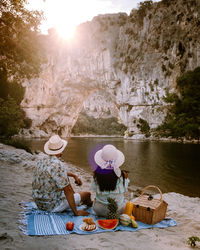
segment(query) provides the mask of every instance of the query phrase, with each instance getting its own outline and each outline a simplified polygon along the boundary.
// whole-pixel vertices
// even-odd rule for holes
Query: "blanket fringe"
[[[28,235],[27,227],[23,226],[18,226],[18,228],[24,233],[22,234]]]
[[[22,234],[28,235],[28,229],[27,231],[28,221],[28,214],[30,214],[31,210],[35,209],[34,208],[34,204],[30,202],[26,202],[22,201],[20,204],[20,205],[23,210],[19,214],[19,219],[18,221],[20,225],[17,227],[24,233]]]

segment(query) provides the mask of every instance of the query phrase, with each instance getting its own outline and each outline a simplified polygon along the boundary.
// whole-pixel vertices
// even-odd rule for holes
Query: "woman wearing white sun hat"
[[[37,166],[35,170],[33,184],[32,182],[33,194],[33,198],[39,209],[48,211],[57,212],[61,212],[67,209],[67,208],[71,208],[75,215],[88,215],[89,213],[83,210],[77,210],[76,206],[82,203],[91,206],[92,205],[90,192],[85,192],[75,193],[69,181],[69,177],[73,177],[77,185],[81,185],[82,183],[78,176],[72,173],[67,171],[67,167],[59,158],[67,145],[67,141],[62,139],[58,135],[54,135],[44,144],[44,151],[50,157],[45,157],[37,162]]]
[[[124,194],[127,190],[129,182],[128,175],[126,171],[120,170],[120,166],[124,163],[125,159],[124,154],[120,151],[114,146],[109,144],[103,147],[95,153],[94,157],[94,161],[96,165],[94,172],[94,179],[91,186],[94,191],[95,191],[96,195],[95,200],[93,204],[93,209],[98,216],[106,217],[109,211],[108,206],[108,202],[107,198],[109,197],[114,199],[117,203],[118,207],[117,213],[119,214],[123,213],[124,209]]]

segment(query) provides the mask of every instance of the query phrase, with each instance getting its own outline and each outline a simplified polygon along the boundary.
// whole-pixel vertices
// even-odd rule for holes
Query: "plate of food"
[[[89,218],[84,218],[83,220],[83,224],[80,225],[79,228],[81,231],[87,231],[85,232],[95,231],[97,230],[97,226],[91,217],[87,217]]]

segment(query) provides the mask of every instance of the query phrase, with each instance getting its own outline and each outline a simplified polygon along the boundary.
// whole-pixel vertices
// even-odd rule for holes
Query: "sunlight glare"
[[[111,0],[64,0],[48,0],[44,1],[40,0],[29,0],[29,8],[36,9],[44,11],[44,15],[47,20],[43,21],[40,28],[42,33],[47,33],[47,30],[54,27],[57,31],[60,37],[65,39],[69,39],[73,37],[76,28],[79,24],[84,22],[89,21],[96,15],[103,13],[112,13],[114,9],[116,13],[120,9],[114,8],[113,4]]]
[[[64,0],[60,0],[58,1],[49,1],[47,7],[46,14],[48,22],[51,27],[55,27],[58,33],[61,37],[65,39],[69,39],[72,38],[77,24],[75,13],[75,7],[73,2]]]

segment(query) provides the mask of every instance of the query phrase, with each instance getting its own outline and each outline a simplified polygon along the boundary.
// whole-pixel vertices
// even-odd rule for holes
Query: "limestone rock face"
[[[107,94],[100,90],[100,91],[93,92],[84,102],[83,105],[82,112],[86,113],[89,116],[91,116],[95,118],[95,119],[100,118],[104,118],[117,117],[119,112],[119,111],[114,101],[110,96],[111,95]]]
[[[179,0],[158,2],[138,10],[133,10],[129,16],[124,13],[95,16],[92,21],[80,25],[73,40],[68,42],[59,41],[52,33],[46,38],[47,44],[48,63],[44,65],[44,69],[39,78],[25,82],[26,92],[22,105],[28,116],[33,120],[32,135],[42,136],[57,132],[64,136],[69,136],[82,108],[95,117],[101,116],[107,112],[114,116],[119,116],[120,120],[128,127],[127,135],[134,134],[133,138],[138,138],[142,136],[137,126],[140,118],[148,122],[150,128],[154,128],[161,124],[166,114],[166,103],[161,99],[167,91],[172,92],[176,91],[176,78],[182,73],[200,66],[200,2],[196,0]]]

